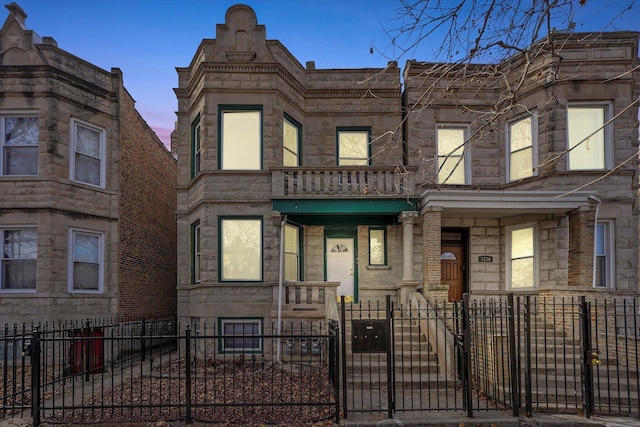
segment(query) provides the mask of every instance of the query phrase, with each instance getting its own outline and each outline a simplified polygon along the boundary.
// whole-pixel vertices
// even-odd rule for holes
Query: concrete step
[[[402,342],[396,341],[394,344],[394,351],[396,355],[412,355],[416,357],[430,353],[432,353],[431,348],[424,342],[408,341]],[[348,353],[352,352],[353,344],[350,339],[346,343],[345,348]]]
[[[364,373],[383,372],[387,372],[387,365],[386,361],[364,360],[347,360],[346,365],[348,372],[366,374]],[[438,373],[439,369],[439,366],[437,362],[423,362],[421,363],[414,363],[410,364],[406,363],[395,363],[395,373]]]
[[[565,390],[532,390],[532,401],[535,402],[568,403],[582,401],[582,390]],[[600,405],[605,404],[627,406],[637,404],[637,393],[631,393],[630,395],[626,392],[620,392],[616,390],[606,391],[608,390],[594,390],[594,398]]]
[[[459,381],[448,380],[442,376],[433,373],[425,374],[415,374],[395,375],[395,388],[434,389],[454,389],[459,386]],[[381,373],[372,375],[357,373],[348,374],[347,379],[348,388],[353,389],[366,389],[387,388],[387,383],[386,373]]]

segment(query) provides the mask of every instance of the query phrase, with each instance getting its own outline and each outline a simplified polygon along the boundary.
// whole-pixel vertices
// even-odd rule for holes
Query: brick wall
[[[123,87],[120,92],[120,169],[120,245],[119,284],[119,316],[132,316],[172,315],[176,313],[176,223],[175,219],[176,199],[175,191],[176,179],[176,161],[135,109],[134,101]]]
[[[441,251],[441,231],[442,211],[427,211],[423,216],[423,272],[425,291],[431,286],[439,286],[441,281],[441,263],[440,259]]]

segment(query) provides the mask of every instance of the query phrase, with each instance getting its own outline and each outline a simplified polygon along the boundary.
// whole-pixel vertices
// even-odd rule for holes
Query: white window
[[[70,170],[71,180],[98,187],[105,188],[105,138],[106,134],[105,130],[89,123],[74,119],[71,122],[71,143]]]
[[[284,237],[284,280],[289,281],[296,281],[300,280],[300,227],[290,224],[285,224]]]
[[[285,117],[283,121],[283,166],[288,167],[295,167],[300,166],[300,125],[293,120],[287,117]]]
[[[507,237],[507,287],[513,289],[523,289],[536,287],[537,281],[537,259],[536,228],[533,224],[517,227],[509,227],[506,229]]]
[[[191,129],[192,135],[191,134],[192,142],[192,160],[191,178],[193,178],[201,171],[202,153],[201,134],[201,130],[200,117],[198,116],[192,125]]]
[[[366,128],[337,128],[338,150],[338,166],[365,166],[369,165],[370,153],[370,129]]]
[[[466,131],[464,128],[443,127],[437,127],[437,154],[438,160],[437,183],[445,185],[463,185],[469,183],[469,162],[467,158],[469,150],[465,149]]]
[[[5,228],[0,231],[3,246],[2,253],[1,266],[0,289],[16,291],[35,290],[36,286],[37,235],[36,228]]]
[[[369,265],[386,265],[386,229],[370,228],[369,231]]]
[[[613,248],[614,242],[614,232],[613,221],[609,220],[602,220],[597,223],[595,231],[595,246],[594,287],[599,288],[614,288],[614,252]]]
[[[34,175],[38,175],[38,148],[39,138],[38,119],[36,116],[23,114],[0,115],[0,144],[2,148],[0,155],[0,159],[2,163],[2,175],[16,175],[21,176]]]
[[[192,257],[191,268],[192,266],[192,283],[199,283],[201,280],[201,231],[200,220],[194,222],[191,227]]]
[[[612,133],[611,126],[604,127],[605,122],[610,119],[610,105],[570,105],[567,112],[568,118],[568,165],[568,170],[597,170],[610,169],[612,161],[611,148]]]
[[[253,353],[262,351],[262,319],[220,319],[220,327],[223,337],[221,340],[221,352],[236,352],[238,353],[247,352]]]
[[[260,170],[262,167],[262,109],[240,107],[221,107],[220,126],[220,170]]]
[[[262,281],[262,219],[256,218],[220,218],[220,257],[221,261],[220,276],[220,281]]]
[[[535,116],[529,116],[512,122],[508,123],[507,142],[508,146],[507,169],[508,174],[507,181],[514,181],[530,177],[536,175],[537,159],[537,121]]]
[[[87,231],[83,230],[71,229],[69,237],[69,292],[102,292],[103,288],[104,264],[104,237],[103,233]]]

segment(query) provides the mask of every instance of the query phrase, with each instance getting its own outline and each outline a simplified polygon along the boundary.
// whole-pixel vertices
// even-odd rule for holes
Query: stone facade
[[[268,40],[251,7],[237,4],[227,11],[224,24],[217,24],[215,39],[203,39],[188,67],[178,68],[178,121],[172,149],[178,155],[178,315],[186,320],[214,322],[228,318],[270,319],[278,305],[276,289],[280,282],[302,288],[340,281],[337,292],[362,301],[382,301],[386,295],[403,304],[411,288],[420,290],[429,298],[446,298],[450,277],[442,271],[445,248],[460,248],[465,256],[457,275],[462,291],[477,294],[584,292],[638,295],[638,233],[635,184],[637,159],[627,160],[637,153],[636,109],[624,109],[640,95],[637,67],[638,33],[625,32],[606,34],[585,44],[578,36],[556,35],[537,46],[542,53],[530,64],[516,56],[504,64],[449,67],[447,73],[433,74],[447,65],[408,61],[402,78],[395,62],[382,69],[316,69],[313,61],[302,66],[278,40]],[[605,128],[605,167],[571,171],[567,163],[568,106],[596,106],[616,120]],[[260,272],[250,280],[226,278],[233,252],[240,249],[221,228],[224,221],[256,220],[262,228],[250,241],[260,240],[258,257],[250,254]],[[465,130],[465,182],[439,182],[438,132],[439,128]],[[520,159],[509,151],[509,126],[525,117],[531,124],[531,176],[509,177],[508,167]],[[252,111],[259,119],[257,145],[246,145],[253,137],[233,138],[224,121],[236,111]],[[344,132],[368,133],[367,156],[342,156]],[[594,288],[594,232],[597,223],[607,250],[596,260],[607,279],[602,287]],[[259,155],[259,162],[250,167],[225,167],[225,150],[233,155],[232,139],[248,157]],[[513,107],[498,115],[487,116],[501,98],[511,94],[504,82],[522,79]],[[299,248],[281,235],[283,223],[299,230]],[[336,279],[335,252],[342,252],[347,263],[342,280]],[[289,125],[297,129],[297,145],[292,154],[286,134]],[[384,257],[372,258],[372,251],[380,251],[379,239],[383,239]],[[297,278],[284,280],[293,265]],[[522,246],[519,230],[530,233]],[[340,287],[353,280],[351,291]]]
[[[469,233],[466,291],[482,295],[509,292],[550,292],[569,289],[573,292],[599,291],[609,295],[624,294],[638,295],[638,225],[635,217],[638,133],[636,119],[638,108],[630,108],[639,97],[638,72],[627,72],[637,67],[638,33],[620,32],[604,34],[587,42],[577,35],[556,34],[536,47],[544,52],[525,68],[521,57],[495,67],[481,65],[447,69],[447,73],[436,73],[432,70],[443,65],[409,61],[405,70],[404,102],[409,110],[405,133],[409,164],[419,167],[416,183],[424,189],[420,202],[424,223],[433,223],[435,207],[441,210],[442,228],[461,227]],[[606,111],[606,120],[613,120],[605,129],[604,167],[571,171],[568,159],[568,110],[569,106],[584,107],[597,106]],[[525,224],[535,227],[536,286],[521,290],[509,287],[508,269],[508,229]],[[466,142],[467,182],[450,185],[437,183],[437,127],[464,127],[470,139]],[[535,117],[534,174],[522,179],[509,179],[508,126],[514,121],[526,116]],[[609,227],[609,282],[594,290],[594,229],[596,221]],[[513,107],[495,110],[499,96],[505,104],[512,94],[504,84],[505,79],[514,87],[521,76],[524,82],[517,92]],[[437,279],[440,267],[439,259],[425,258],[424,272]],[[435,95],[424,97],[424,87],[434,87]]]
[[[370,128],[372,151],[381,155],[373,157],[371,165],[392,173],[394,164],[402,164],[402,144],[397,135],[386,130],[400,128],[401,118],[399,69],[392,63],[388,69],[316,70],[312,62],[303,67],[278,41],[265,39],[263,26],[257,24],[253,9],[240,5],[229,9],[225,23],[217,26],[216,39],[204,39],[188,68],[178,68],[179,86],[176,90],[178,101],[177,145],[173,149],[178,155],[178,280],[179,316],[213,320],[218,318],[253,317],[268,318],[274,303],[271,288],[279,281],[280,237],[281,215],[273,204],[273,196],[285,191],[277,179],[289,172],[283,170],[283,120],[286,116],[301,127],[303,144],[300,154],[300,166],[309,171],[326,168],[337,173],[336,152],[336,128]],[[221,280],[220,237],[220,219],[234,217],[260,218],[262,226],[262,254],[261,279],[257,282]],[[239,107],[256,106],[261,110],[261,167],[257,170],[223,170],[219,153],[221,113],[226,106]],[[307,222],[310,216],[303,215],[295,219],[292,214],[288,218],[296,223],[305,222],[301,228],[304,244],[300,254],[301,281],[326,281],[324,262],[325,244],[324,225]],[[359,268],[360,277],[371,281],[371,287],[383,293],[402,277],[401,268],[386,266],[374,270],[363,267]],[[201,247],[199,280],[193,283],[193,237],[189,230],[196,223],[200,225]],[[360,257],[366,257],[367,227],[356,222],[348,225],[358,243]],[[200,171],[193,175],[194,122],[199,122],[202,149]],[[401,229],[389,228],[386,233],[395,252],[389,251],[389,259],[396,262]],[[380,75],[371,91],[357,83],[374,74]],[[355,198],[369,201],[358,191]],[[300,179],[316,180],[320,178],[308,176]],[[345,227],[345,220],[334,226]]]
[[[3,167],[0,179],[0,228],[3,234],[3,275],[0,293],[0,324],[102,317],[124,317],[148,315],[170,315],[175,313],[175,160],[136,111],[134,101],[123,86],[120,69],[105,71],[59,48],[51,37],[41,37],[25,26],[26,13],[13,2],[8,8],[10,13],[0,31],[0,113],[3,121]],[[18,146],[35,147],[26,160],[13,150],[15,139]],[[18,126],[25,116],[33,121],[27,138]],[[22,269],[20,258],[34,266]],[[81,274],[82,267],[97,274]],[[26,163],[34,165],[32,170],[25,170]],[[82,286],[73,272],[83,278]],[[16,124],[15,134],[8,129]]]

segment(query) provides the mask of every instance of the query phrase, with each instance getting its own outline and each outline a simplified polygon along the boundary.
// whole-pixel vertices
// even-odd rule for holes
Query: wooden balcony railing
[[[329,168],[272,168],[272,189],[274,197],[291,196],[295,197],[316,196],[327,196],[400,197],[413,195],[415,188],[415,168],[375,167],[333,167]]]

